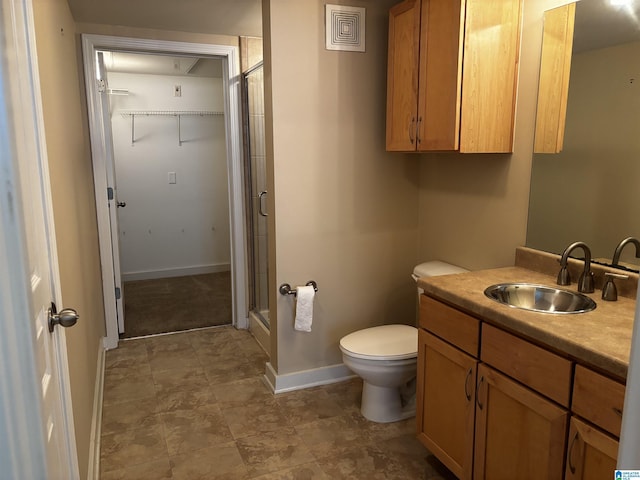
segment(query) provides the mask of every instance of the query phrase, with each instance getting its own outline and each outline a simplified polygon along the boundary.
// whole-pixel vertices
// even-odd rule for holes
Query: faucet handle
[[[603,287],[602,294],[602,299],[606,301],[617,301],[617,289],[614,280],[615,278],[620,279],[627,279],[630,277],[627,275],[614,273],[612,272],[605,272],[606,281]]]

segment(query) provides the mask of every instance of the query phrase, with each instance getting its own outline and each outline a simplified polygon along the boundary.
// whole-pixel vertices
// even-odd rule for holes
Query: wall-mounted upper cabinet
[[[563,146],[573,42],[576,4],[572,3],[545,12],[544,17],[543,40],[542,48],[536,122],[534,153],[557,153],[561,151]]]
[[[389,28],[386,147],[388,151],[422,152],[433,151],[458,151],[464,153],[490,153],[511,152],[513,148],[513,130],[517,85],[522,0],[406,0],[390,9]]]

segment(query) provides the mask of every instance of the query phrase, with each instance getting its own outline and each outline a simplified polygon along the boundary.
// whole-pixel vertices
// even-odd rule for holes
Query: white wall
[[[142,110],[197,111],[224,111],[222,79],[116,73],[108,74],[110,88],[129,90],[128,96],[112,96],[112,120],[118,196],[118,200],[126,202],[126,208],[119,208],[121,267],[125,279],[151,278],[230,269],[230,251],[228,186],[224,116],[183,116],[181,120],[181,147],[178,141],[178,119],[171,116],[135,116],[134,144],[132,145],[131,117],[121,115],[122,111]],[[174,97],[174,85],[181,85],[182,97]],[[176,172],[176,184],[169,184],[169,172]]]

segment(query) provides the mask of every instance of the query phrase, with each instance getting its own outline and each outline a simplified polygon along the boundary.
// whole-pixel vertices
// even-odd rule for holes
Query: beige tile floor
[[[261,379],[267,357],[249,333],[228,326],[211,329],[123,341],[118,349],[107,352],[101,444],[101,480],[218,479],[368,479],[451,479],[455,478],[415,439],[414,419],[390,424],[378,424],[365,420],[358,411],[362,383],[358,380],[273,396]]]

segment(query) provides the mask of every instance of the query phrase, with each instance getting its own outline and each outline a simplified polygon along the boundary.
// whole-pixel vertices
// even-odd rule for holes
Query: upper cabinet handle
[[[412,145],[414,144],[414,138],[413,134],[415,123],[415,117],[412,117],[411,121],[409,125],[409,138]]]
[[[416,127],[416,140],[417,144],[419,144],[421,143],[420,132],[420,126],[422,121],[422,117],[419,117],[418,120]]]

